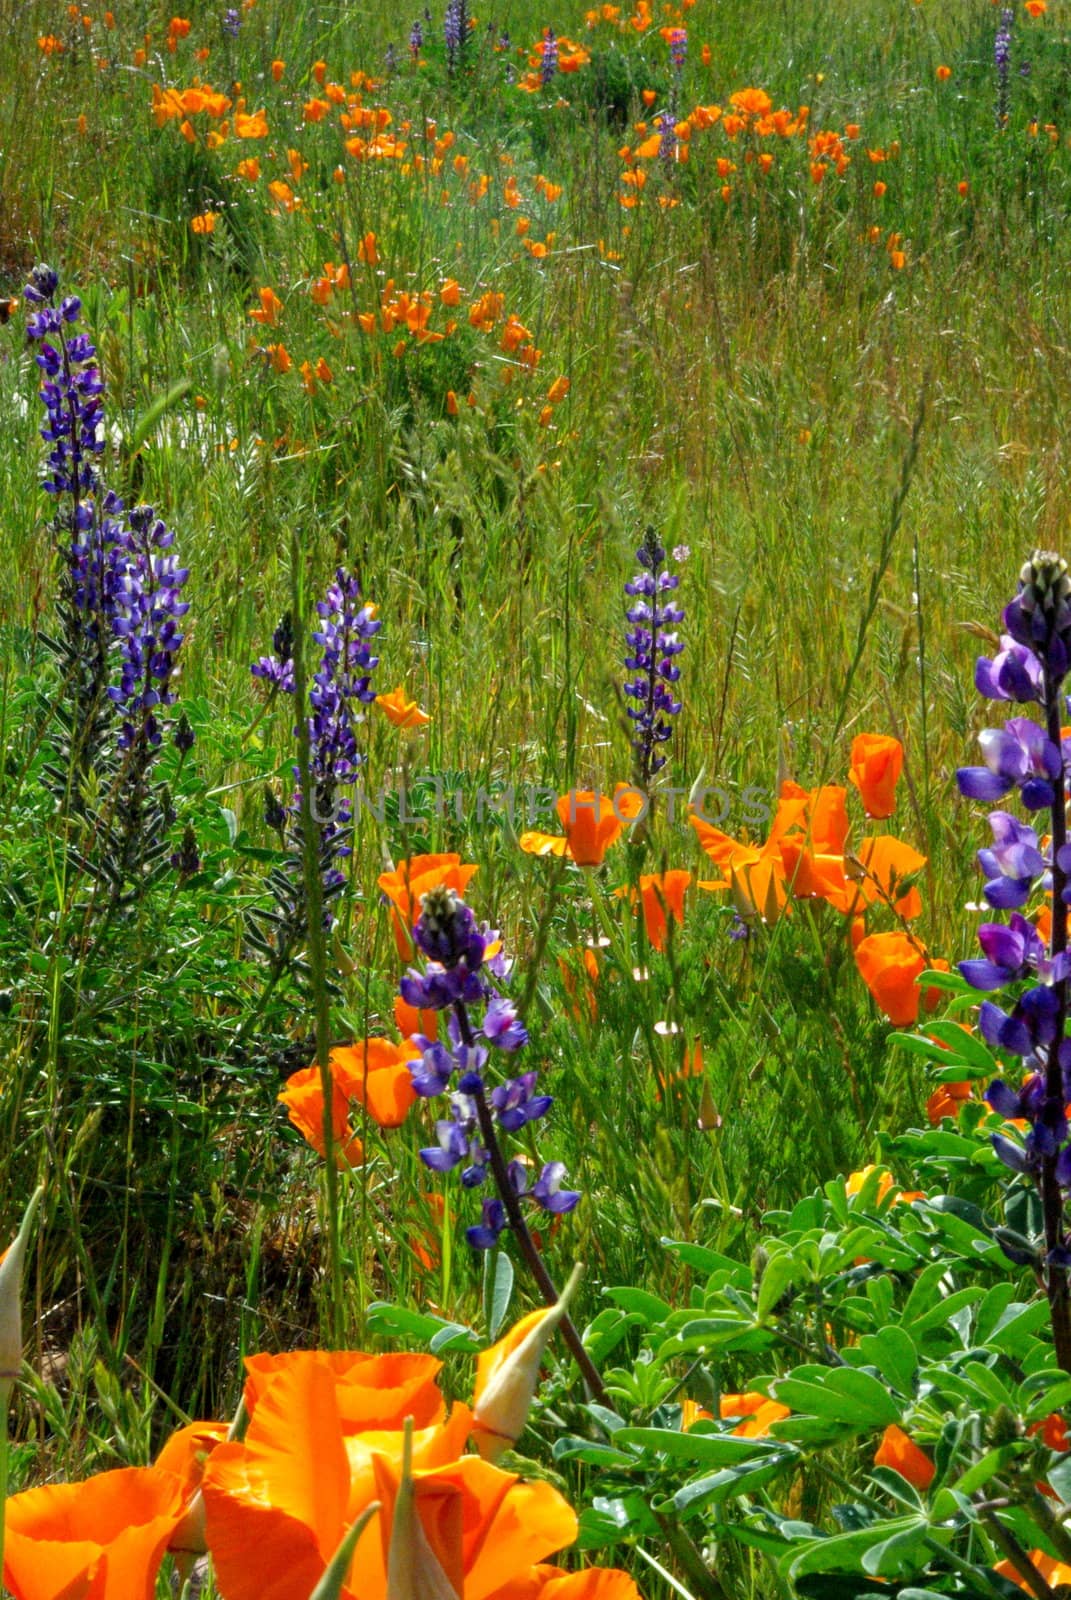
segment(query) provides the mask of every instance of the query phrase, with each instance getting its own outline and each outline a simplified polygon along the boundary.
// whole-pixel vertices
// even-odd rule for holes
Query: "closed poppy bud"
[[[484,1460],[494,1462],[516,1442],[524,1428],[538,1381],[539,1371],[545,1350],[554,1332],[561,1322],[582,1275],[582,1267],[577,1264],[556,1304],[525,1316],[498,1342],[479,1356],[473,1401],[474,1432],[478,1451]]]
[[[22,1359],[21,1280],[23,1262],[35,1215],[43,1190],[40,1186],[32,1196],[25,1210],[16,1238],[0,1262],[0,1404],[5,1412],[12,1387],[19,1374]]]
[[[881,819],[889,817],[895,808],[895,790],[903,765],[903,748],[900,742],[891,736],[879,734],[861,734],[853,740],[851,755],[850,781],[858,789],[869,816]]]
[[[402,1471],[396,1494],[387,1567],[386,1600],[458,1600],[458,1593],[428,1541],[417,1510],[416,1495],[412,1472],[412,1420],[406,1418]]]

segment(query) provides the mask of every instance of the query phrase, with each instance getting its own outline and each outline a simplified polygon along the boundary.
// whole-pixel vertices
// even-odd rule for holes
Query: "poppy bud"
[[[21,1278],[24,1255],[43,1188],[39,1187],[32,1196],[25,1210],[17,1236],[0,1261],[0,1403],[5,1414],[12,1387],[20,1372],[22,1357],[21,1302]]]
[[[505,1337],[479,1356],[473,1402],[474,1431],[478,1450],[482,1458],[493,1463],[516,1442],[523,1430],[535,1391],[543,1355],[553,1333],[561,1322],[582,1275],[582,1267],[578,1264],[574,1269],[558,1301],[551,1307],[532,1313],[518,1322]]]
[[[395,1501],[387,1569],[386,1600],[459,1600],[459,1595],[429,1543],[418,1514],[412,1470],[412,1418],[406,1418],[402,1470]],[[326,1595],[312,1600],[328,1600]]]

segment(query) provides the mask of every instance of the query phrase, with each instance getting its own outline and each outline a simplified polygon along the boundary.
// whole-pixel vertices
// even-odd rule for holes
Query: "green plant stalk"
[[[303,854],[303,871],[306,908],[308,955],[314,997],[316,1052],[323,1099],[324,1180],[328,1250],[328,1335],[332,1348],[341,1348],[344,1342],[344,1313],[339,1212],[339,1189],[332,1113],[333,1085],[329,1062],[331,1029],[329,999],[327,994],[322,881],[320,873],[319,826],[313,814],[311,786],[311,753],[307,711],[308,680],[305,659],[304,566],[297,530],[291,536],[291,580],[294,675]]]
[[[473,1095],[482,1139],[487,1150],[496,1186],[522,1253],[546,1306],[557,1305],[559,1295],[528,1228],[518,1197],[509,1179],[506,1163],[499,1144],[493,1118],[483,1088],[477,1088]],[[706,1565],[687,1531],[673,1518],[663,1513],[655,1513],[667,1544],[696,1588],[700,1600],[728,1600],[716,1576]],[[607,1406],[609,1399],[600,1375],[584,1345],[579,1332],[569,1315],[565,1312],[560,1321],[561,1331],[592,1398]],[[465,1004],[457,1000],[454,1007],[462,1042],[471,1049],[475,1043]]]
[[[1064,1198],[1057,1176],[1057,1152],[1042,1158],[1039,1184],[1043,1211],[1046,1255],[1045,1288],[1048,1297],[1056,1358],[1065,1372],[1071,1373],[1071,1303],[1067,1268],[1052,1263],[1052,1253],[1064,1246]],[[1067,876],[1060,864],[1060,853],[1067,841],[1065,776],[1062,761],[1052,782],[1055,793],[1051,809],[1052,857],[1052,930],[1049,957],[1055,960],[1067,950],[1068,908],[1064,898]],[[1054,682],[1046,662],[1044,676],[1047,735],[1058,751],[1062,748],[1061,723],[1062,692],[1060,682]],[[1055,1104],[1063,1104],[1062,1068],[1055,1043],[1049,1047],[1046,1065],[1046,1094]],[[1054,986],[1058,1006],[1054,1038],[1058,1042],[1064,1037],[1068,1016],[1068,979],[1064,976]]]

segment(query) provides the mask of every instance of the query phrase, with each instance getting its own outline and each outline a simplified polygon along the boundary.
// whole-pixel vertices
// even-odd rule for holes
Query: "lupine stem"
[[[481,1137],[488,1154],[495,1183],[520,1249],[546,1304],[555,1305],[560,1297],[530,1232],[517,1194],[510,1182],[506,1163],[498,1139],[493,1118],[482,1087],[477,1087],[473,1093]],[[599,1374],[584,1346],[576,1326],[566,1312],[559,1325],[592,1397],[605,1404],[607,1396]],[[459,1000],[453,1005],[462,1041],[468,1049],[474,1048],[475,1038],[464,1002]]]
[[[319,844],[320,830],[312,812],[312,764],[307,706],[307,678],[304,654],[304,630],[301,553],[296,530],[291,545],[291,577],[293,596],[293,653],[303,854],[304,884],[307,912],[307,941],[315,1008],[316,1056],[322,1088],[329,1283],[329,1325],[332,1348],[341,1348],[343,1341],[343,1307],[338,1185],[333,1122],[333,1082],[330,1069],[330,1014],[326,983],[323,914],[323,893]]]
[[[1057,1361],[1066,1372],[1071,1372],[1071,1308],[1067,1268],[1054,1262],[1052,1253],[1063,1250],[1064,1199],[1057,1177],[1057,1150],[1041,1159],[1040,1183],[1047,1261],[1045,1278]],[[1050,958],[1055,960],[1067,950],[1068,908],[1063,896],[1068,877],[1060,862],[1062,850],[1067,841],[1065,776],[1062,757],[1053,781],[1054,797],[1051,810],[1052,856],[1052,926]],[[1054,1103],[1063,1104],[1064,1096],[1059,1046],[1065,1035],[1068,1004],[1068,979],[1061,976],[1054,986],[1057,1002],[1054,1040],[1048,1047],[1046,1066],[1046,1096]],[[1043,677],[1048,738],[1058,750],[1062,750],[1059,684],[1054,683],[1047,661]]]

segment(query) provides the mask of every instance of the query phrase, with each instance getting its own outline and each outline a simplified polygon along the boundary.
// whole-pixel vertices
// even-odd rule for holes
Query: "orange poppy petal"
[[[158,1568],[172,1534],[184,1515],[186,1495],[182,1481],[171,1473],[154,1467],[121,1469],[100,1474],[83,1482],[42,1487],[14,1496],[6,1503],[4,1580],[17,1600],[58,1600],[63,1595],[75,1600],[152,1600]]]
[[[567,840],[560,836],[554,836],[538,831],[529,831],[522,834],[518,842],[522,851],[539,856],[555,855],[560,857],[571,854]]]

